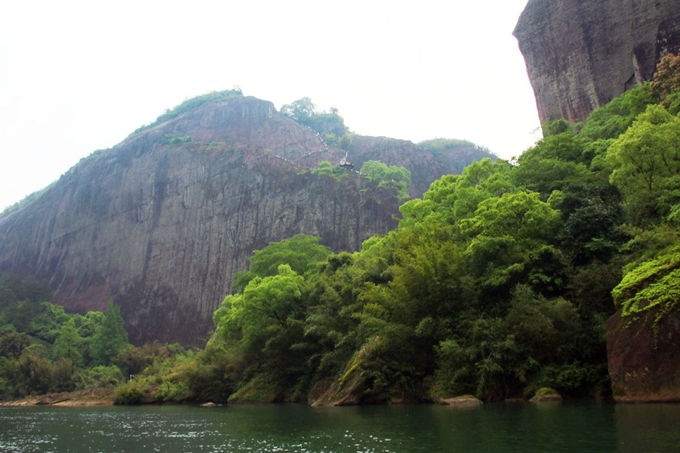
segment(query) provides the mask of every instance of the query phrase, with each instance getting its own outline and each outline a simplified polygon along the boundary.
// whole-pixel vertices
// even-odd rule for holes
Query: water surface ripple
[[[44,407],[0,408],[0,452],[241,452],[362,453],[443,452],[449,453],[478,452],[482,453],[519,452],[569,453],[644,452],[668,453],[680,451],[680,405],[617,405],[602,403],[571,403],[540,405],[515,403],[511,404],[491,404],[473,408],[459,408],[433,405],[312,408],[305,405],[254,405],[205,408],[190,406],[161,406],[70,408]]]

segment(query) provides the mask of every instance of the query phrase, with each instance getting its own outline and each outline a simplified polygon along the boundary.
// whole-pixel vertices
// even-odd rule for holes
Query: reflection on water
[[[183,406],[112,407],[102,408],[0,408],[0,452],[245,452],[361,452],[384,453],[419,452],[582,452],[680,452],[680,405],[616,405],[600,403],[574,403],[539,405],[514,403],[488,405],[472,408],[459,408],[440,406],[388,406],[325,408],[313,408],[302,405],[259,405],[206,408]]]
[[[627,453],[652,452],[680,452],[680,404],[649,404],[647,405],[616,405],[615,410],[617,425],[617,435],[620,447],[619,451]]]

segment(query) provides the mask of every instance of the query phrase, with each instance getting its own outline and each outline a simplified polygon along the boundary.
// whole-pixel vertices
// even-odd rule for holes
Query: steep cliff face
[[[394,227],[399,203],[391,192],[362,191],[366,183],[357,173],[341,180],[300,172],[326,159],[337,164],[346,152],[328,146],[312,131],[277,113],[271,103],[253,98],[238,97],[203,106],[134,135],[113,148],[85,158],[29,205],[0,218],[0,271],[48,280],[55,293],[55,301],[74,311],[103,310],[111,297],[120,306],[133,342],[140,343],[151,340],[191,342],[204,336],[212,327],[211,315],[228,291],[233,273],[246,267],[248,256],[256,249],[300,232],[320,236],[321,242],[336,251],[355,250],[372,234],[386,232]],[[426,163],[413,181],[418,193],[447,169],[425,156]],[[362,149],[350,154],[361,160]],[[409,153],[413,144],[401,150]]]
[[[589,113],[635,85],[650,79],[661,56],[670,51],[677,52],[680,48],[680,0],[630,0],[623,2],[619,0],[529,0],[514,32],[525,59],[528,72],[536,97],[539,116],[542,123],[558,119],[566,119],[572,122],[584,121]]]
[[[608,363],[615,399],[620,402],[661,402],[680,401],[680,347],[680,313],[672,313],[654,328],[654,315],[628,323],[621,320],[620,310],[607,322],[607,339]]]

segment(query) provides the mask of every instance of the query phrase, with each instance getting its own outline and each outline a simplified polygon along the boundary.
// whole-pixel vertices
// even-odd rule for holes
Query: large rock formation
[[[622,321],[620,310],[607,323],[607,339],[608,363],[614,397],[618,402],[659,402],[680,401],[680,313],[674,312],[666,316],[655,326],[655,312],[639,319]]]
[[[399,202],[391,191],[365,190],[367,182],[355,173],[343,180],[302,171],[325,159],[338,164],[346,151],[327,146],[314,131],[278,114],[271,103],[248,97],[237,97],[207,104],[131,136],[110,150],[98,152],[80,162],[29,204],[0,217],[0,271],[47,280],[55,293],[55,301],[74,311],[103,310],[111,297],[120,306],[133,342],[140,343],[151,340],[192,342],[206,335],[212,326],[211,316],[229,289],[233,273],[245,268],[251,251],[300,232],[320,236],[321,242],[336,251],[355,250],[372,234],[386,232],[395,226]],[[414,171],[413,194],[420,195],[432,181],[447,172],[447,166],[409,142],[358,137],[347,158],[357,163],[380,156],[385,163],[405,165]]]
[[[572,122],[584,121],[589,113],[635,85],[650,79],[661,56],[670,51],[677,52],[680,48],[680,0],[631,0],[624,2],[617,0],[529,0],[514,32],[525,59],[528,72],[535,94],[541,123],[564,118]]]

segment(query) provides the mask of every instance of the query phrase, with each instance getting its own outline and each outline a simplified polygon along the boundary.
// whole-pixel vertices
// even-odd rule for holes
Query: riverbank
[[[91,406],[112,406],[114,402],[114,389],[95,389],[91,390],[85,390],[72,392],[56,393],[28,397],[17,400],[7,401],[0,402],[0,406],[7,407],[48,406],[78,407]]]

